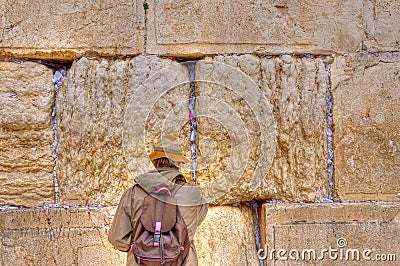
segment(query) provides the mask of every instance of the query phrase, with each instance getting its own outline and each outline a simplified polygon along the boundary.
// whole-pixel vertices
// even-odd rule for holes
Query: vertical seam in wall
[[[60,195],[58,182],[57,177],[57,171],[56,167],[57,161],[57,147],[58,143],[57,134],[57,125],[58,121],[57,112],[56,105],[57,107],[57,97],[59,88],[61,88],[62,84],[62,83],[65,79],[67,74],[67,72],[66,68],[60,68],[54,72],[53,82],[54,84],[53,108],[52,112],[53,122],[52,126],[53,132],[53,142],[51,146],[52,148],[52,155],[54,163],[53,172],[53,177],[55,197],[55,203],[57,206],[60,202]]]
[[[188,61],[183,63],[186,67],[188,71],[190,84],[190,92],[188,110],[189,110],[190,130],[190,137],[189,135],[190,142],[190,146],[192,162],[192,180],[196,183],[197,158],[197,133],[196,110],[196,98],[195,73],[196,65],[197,61]]]
[[[148,27],[147,28],[148,20],[148,5],[147,0],[144,0],[143,4],[144,14],[144,26],[143,31],[144,29],[143,38],[143,49],[145,55],[147,52],[147,45]]]
[[[250,202],[250,206],[253,212],[253,217],[254,233],[256,249],[257,253],[257,257],[259,261],[260,266],[264,266],[264,261],[259,255],[258,251],[262,249],[261,244],[261,238],[260,225],[260,221],[258,213],[258,211],[261,206],[262,209],[262,203],[260,206],[256,201],[252,200],[254,201]]]
[[[333,106],[333,99],[331,81],[331,65],[329,62],[325,67],[327,74],[326,98],[326,126],[327,148],[327,174],[329,189],[329,200],[334,201],[334,192],[333,194],[334,186],[334,182],[333,178],[334,170],[334,160],[333,137],[333,112],[332,114]]]

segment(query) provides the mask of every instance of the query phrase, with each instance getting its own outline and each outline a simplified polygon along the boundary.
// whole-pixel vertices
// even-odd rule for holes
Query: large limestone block
[[[173,80],[172,76],[165,76],[172,73],[160,72],[160,70],[172,65],[178,65],[177,75],[188,79],[188,75],[183,66],[166,59],[140,56],[129,60],[110,60],[104,59],[100,61],[83,58],[74,62],[62,87],[59,91],[57,99],[58,132],[57,163],[57,175],[60,187],[61,201],[68,204],[84,205],[88,203],[112,204],[116,205],[124,190],[133,185],[133,177],[153,168],[147,156],[152,150],[157,139],[161,135],[161,130],[158,126],[169,112],[171,107],[177,105],[181,99],[187,100],[188,93],[180,92],[180,87],[175,88],[166,86],[171,90],[158,100],[161,95],[156,91],[163,83],[169,80]],[[140,90],[135,94],[140,84],[150,77],[147,87],[155,89],[142,95]],[[143,120],[143,124],[135,119],[125,124],[124,117],[138,117]],[[134,94],[139,96],[130,106],[130,110],[126,109]],[[123,131],[126,127],[125,142],[123,144]],[[153,102],[146,102],[154,95]]]
[[[277,128],[277,146],[271,168],[262,185],[260,198],[280,198],[284,200],[313,202],[329,196],[328,182],[326,172],[327,149],[326,128],[326,91],[329,74],[326,69],[326,65],[330,63],[330,58],[293,58],[286,55],[273,61],[266,59],[261,60],[263,91],[269,98],[272,106]]]
[[[335,52],[355,52],[361,48],[363,34],[361,17],[362,13],[363,1],[359,0],[355,1],[288,1],[284,0],[266,1],[214,1],[210,0],[192,1],[169,1],[150,0],[147,12],[147,53],[186,56],[197,56],[202,54],[225,53],[273,53],[277,54],[286,52],[323,54]]]
[[[350,204],[280,204],[276,205],[270,204],[264,204],[262,208],[261,222],[263,250],[258,253],[265,259],[266,265],[304,265],[308,264],[327,265],[395,265],[400,256],[400,248],[398,244],[400,240],[400,204],[388,203],[374,204],[370,203]]]
[[[144,35],[143,31],[144,19],[144,11],[140,1],[128,1],[124,0],[110,1],[75,1],[69,0],[60,2],[56,1],[30,0],[26,1],[0,0],[1,17],[0,48],[0,55],[7,57],[28,57],[69,60],[81,57],[85,53],[97,55],[131,55],[143,52]]]
[[[258,265],[258,261],[254,233],[254,227],[253,223],[252,212],[249,207],[217,206],[219,207],[210,207],[206,218],[197,231],[194,239],[199,260],[199,265],[222,265],[227,266],[244,265],[249,266]]]
[[[22,205],[28,207],[40,206],[54,201],[53,170],[54,164],[51,145],[53,141],[52,118],[52,109],[54,102],[54,93],[52,80],[53,75],[50,69],[42,65],[30,62],[19,64],[8,62],[0,62],[0,191],[0,205]]]
[[[400,184],[400,179],[398,174],[400,170],[400,149],[399,145],[400,137],[399,133],[400,123],[398,115],[400,111],[399,103],[400,97],[400,54],[382,54],[380,55],[356,55],[337,58],[332,69],[332,85],[334,102],[333,109],[334,133],[335,167],[335,193],[340,200],[362,201],[367,200],[383,200],[388,201],[399,200]]]
[[[287,201],[316,201],[328,196],[328,183],[326,173],[327,149],[326,144],[325,94],[328,78],[322,58],[298,58],[287,56],[276,58],[261,58],[250,55],[242,56],[219,56],[214,59],[209,58],[198,62],[196,68],[198,131],[199,152],[198,157],[198,178],[205,196],[218,204],[224,204],[254,199],[277,199]]]
[[[115,213],[116,207],[106,208],[82,208],[35,210],[0,211],[0,259],[2,266],[21,265],[75,265],[79,266],[100,265],[110,265],[123,266],[126,262],[126,254],[113,249],[107,239],[108,230]],[[240,207],[222,206],[220,207],[211,207],[204,222],[198,229],[195,236],[195,243],[200,265],[257,265],[257,256],[252,221],[252,213],[249,207]]]
[[[394,51],[399,51],[400,47],[400,2],[396,0],[384,1],[369,0],[364,2],[363,15],[363,27],[365,32],[365,36],[363,42],[363,49],[371,52]]]
[[[68,210],[62,209],[34,210],[8,211],[0,212],[0,248],[1,252],[0,259],[3,266],[14,265],[105,265],[120,265],[122,266],[126,264],[126,254],[113,249],[107,238],[107,233],[115,208],[109,208],[107,209],[72,209]]]

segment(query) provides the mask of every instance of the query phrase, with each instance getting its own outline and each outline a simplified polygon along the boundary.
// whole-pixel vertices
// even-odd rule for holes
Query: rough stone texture
[[[332,265],[395,265],[395,261],[375,261],[377,254],[385,254],[387,259],[389,254],[394,254],[397,261],[400,255],[400,248],[398,244],[400,240],[400,204],[380,203],[381,204],[360,203],[358,204],[309,204],[305,205],[295,204],[264,204],[262,208],[261,221],[262,237],[265,260],[268,265],[303,265],[307,264]],[[303,249],[316,250],[316,260],[311,262],[306,252],[302,258]],[[363,253],[364,249],[371,249],[371,253],[366,255],[370,257],[371,261],[364,260]],[[351,249],[360,251],[359,260],[353,258]],[[280,253],[287,261],[278,259],[278,253],[280,249],[286,250],[286,254]],[[335,249],[330,256],[329,252],[325,252],[322,258],[322,249]],[[296,250],[300,252],[299,259],[296,261],[290,257],[296,258]],[[271,261],[271,252],[276,259]],[[274,248],[276,252],[272,253]]]
[[[315,201],[327,196],[325,117],[325,91],[327,78],[323,60],[319,58],[297,58],[286,56],[279,58],[260,58],[253,55],[210,58],[198,62],[196,68],[198,131],[198,181],[207,200],[217,204],[226,204],[258,198],[262,199],[273,198],[290,201]],[[189,159],[189,125],[188,121],[189,75],[185,67],[167,59],[140,56],[130,60],[89,60],[84,58],[74,63],[58,96],[57,105],[59,125],[57,170],[63,203],[80,205],[88,203],[117,204],[116,195],[121,195],[124,190],[133,184],[132,177],[152,168],[147,156],[151,151],[162,133],[179,136],[182,151]],[[184,170],[186,176],[190,178],[191,163]]]
[[[152,169],[146,148],[151,152],[153,147],[145,147],[144,138],[140,138],[135,142],[131,142],[132,138],[139,137],[138,132],[145,130],[134,121],[126,126],[133,136],[123,135],[128,142],[125,147],[127,162],[125,162],[122,137],[126,107],[135,91],[146,78],[164,68],[174,64],[171,60],[141,56],[128,60],[90,60],[83,58],[73,64],[63,85],[59,92],[57,99],[58,130],[57,165],[57,176],[59,180],[62,203],[83,205],[87,203],[118,204],[118,196],[122,195],[123,191],[133,184],[133,176]],[[134,113],[142,115],[145,120],[149,113],[139,111],[140,108],[151,107],[139,101],[132,104],[132,108],[139,108],[127,112],[127,118],[131,117]],[[161,96],[150,92],[146,97],[138,99],[144,101],[152,95]],[[154,111],[164,113],[164,105]],[[163,82],[167,77],[155,79],[158,83]],[[151,140],[161,133],[152,131],[154,135]],[[131,167],[132,175],[128,169],[127,164]]]
[[[107,233],[115,212],[116,207],[98,208],[59,209],[7,211],[0,212],[0,261],[2,266],[17,265],[98,265],[125,265],[126,257],[125,253],[114,250],[107,240]],[[257,264],[257,257],[252,228],[252,217],[251,210],[246,207],[223,207],[210,207],[207,217],[196,233],[195,242],[199,260],[199,265],[240,265],[251,266]]]
[[[362,14],[363,1],[359,0],[355,1],[346,0],[342,1],[288,1],[284,0],[264,1],[231,1],[227,2],[206,0],[198,1],[166,1],[150,0],[147,15],[147,52],[151,53],[184,56],[197,56],[202,54],[221,53],[285,53],[289,52],[325,54],[335,52],[355,52],[361,48],[363,35],[362,24]]]
[[[372,52],[399,51],[400,49],[400,2],[395,0],[387,1],[368,0],[364,1],[363,14],[363,26],[365,34],[363,42],[363,49]]]
[[[0,205],[22,205],[28,208],[54,202],[53,170],[54,164],[51,146],[53,141],[52,120],[52,107],[54,103],[54,96],[52,79],[53,75],[51,70],[42,65],[30,62],[19,64],[11,62],[0,62]]]
[[[328,196],[329,192],[327,181],[326,168],[327,148],[325,111],[326,107],[325,96],[328,79],[328,74],[324,65],[330,63],[330,58],[293,58],[286,55],[273,61],[264,58],[261,62],[263,90],[270,100],[273,110],[277,127],[277,147],[274,160],[270,170],[261,188],[261,198],[269,197],[276,198],[282,197],[283,200],[306,201],[316,201]]]
[[[197,107],[199,118],[198,126],[200,147],[199,158],[199,178],[204,186],[205,195],[210,198],[222,192],[229,192],[213,202],[219,204],[250,200],[254,198],[263,199],[277,199],[287,201],[316,201],[328,196],[328,184],[326,174],[326,141],[325,92],[327,84],[327,73],[322,58],[298,58],[287,56],[272,58],[260,58],[250,55],[242,56],[219,56],[214,59],[209,58],[198,63],[197,78],[200,80],[197,85],[199,99]],[[207,101],[201,100],[201,97],[208,97]],[[235,168],[232,172],[229,168]],[[222,116],[219,112],[227,115]]]
[[[11,57],[27,57],[69,60],[77,58],[85,54],[112,56],[137,54],[143,51],[143,43],[144,11],[140,1],[127,1],[123,0],[111,1],[74,1],[70,0],[61,2],[53,1],[33,0],[26,1],[0,0],[0,29],[0,56]]]
[[[400,149],[399,145],[400,137],[400,121],[398,115],[400,111],[399,103],[400,97],[400,55],[389,53],[376,55],[368,54],[362,55],[358,54],[350,56],[337,58],[332,69],[332,85],[334,102],[333,109],[334,133],[335,167],[335,194],[341,200],[383,200],[388,201],[399,200],[400,183],[398,174],[400,170]]]
[[[145,51],[151,54],[157,54],[193,57],[206,54],[229,53],[258,53],[262,54],[303,53],[322,54],[355,52],[362,49],[374,52],[399,50],[400,5],[397,0],[383,1],[372,0],[312,1],[293,1],[283,0],[247,2],[243,1],[234,1],[226,2],[206,0],[198,1],[148,0],[149,9],[145,12],[141,1],[120,0],[116,1],[81,1],[77,3],[71,0],[60,3],[42,0],[26,1],[0,0],[0,55],[6,57],[29,57],[68,60],[75,59],[84,55],[120,56],[138,54]]]
[[[113,249],[107,239],[107,233],[115,208],[109,208],[107,209],[73,209],[67,210],[61,209],[35,210],[7,211],[0,212],[0,247],[1,253],[0,257],[1,265],[5,266],[12,265],[108,265],[125,265],[126,261],[126,255]]]
[[[194,240],[199,259],[199,265],[218,265],[231,266],[242,265],[251,266],[258,265],[257,250],[256,250],[252,212],[250,208],[244,206],[240,207],[223,206],[217,207],[210,207],[206,218],[202,224],[198,229]]]

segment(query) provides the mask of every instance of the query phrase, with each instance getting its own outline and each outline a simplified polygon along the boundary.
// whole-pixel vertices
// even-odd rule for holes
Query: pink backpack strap
[[[158,193],[165,190],[166,190],[168,195],[171,196],[172,195],[170,190],[166,187],[162,187],[158,189],[153,193],[159,194]]]

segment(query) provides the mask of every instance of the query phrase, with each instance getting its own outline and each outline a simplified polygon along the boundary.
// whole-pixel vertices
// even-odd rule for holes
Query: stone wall
[[[147,157],[162,134],[178,135],[182,152],[190,158],[188,109],[190,72],[182,61],[195,60],[196,108],[198,127],[197,182],[211,206],[205,221],[199,229],[195,238],[200,265],[258,265],[257,249],[264,248],[264,265],[303,265],[302,253],[279,254],[278,250],[309,250],[334,249],[342,250],[342,258],[320,260],[321,265],[341,265],[348,249],[372,252],[358,260],[346,261],[346,265],[383,265],[374,255],[395,255],[400,259],[399,241],[400,161],[399,147],[400,33],[400,3],[394,0],[292,1],[281,0],[261,1],[125,1],[22,1],[0,0],[0,265],[125,265],[125,255],[112,249],[105,236],[123,190],[134,184],[133,176],[153,168]],[[67,74],[62,84],[54,85],[62,68]],[[191,163],[182,169],[186,178],[191,180]],[[262,232],[257,240],[257,229]]]
[[[52,126],[52,108],[54,104],[53,75],[50,69],[40,64],[29,62],[18,64],[11,62],[0,62],[0,92],[1,115],[0,122],[1,127],[0,136],[1,146],[0,161],[0,205],[20,205],[28,207],[34,207],[54,203],[53,171],[54,165],[51,147],[54,137]]]
[[[335,163],[336,179],[335,192],[341,200],[379,200],[392,201],[399,200],[400,183],[398,173],[400,165],[399,129],[398,125],[400,121],[398,117],[400,110],[398,104],[400,88],[400,60],[398,53],[385,53],[363,55],[357,54],[338,58],[332,69],[332,88],[335,101],[333,108],[333,119],[335,123]]]
[[[261,227],[263,231],[262,235],[263,249],[262,256],[267,265],[295,265],[304,265],[312,261],[318,265],[395,265],[400,251],[398,244],[400,237],[400,226],[399,203],[377,203],[335,204],[264,204],[262,210],[263,223]]]
[[[198,140],[200,144],[198,180],[204,188],[205,195],[221,205],[256,199],[276,198],[287,201],[315,201],[329,196],[326,178],[326,156],[325,89],[328,79],[323,60],[318,58],[311,59],[286,56],[279,58],[262,58],[255,56],[244,55],[207,58],[197,64],[196,75],[200,81],[197,86],[198,96]],[[173,121],[182,131],[176,133],[185,139],[184,131],[188,132],[188,115],[187,104],[189,88],[187,70],[169,59],[140,56],[129,60],[92,60],[83,57],[72,65],[67,78],[57,97],[57,112],[59,125],[57,170],[62,200],[70,204],[84,205],[88,203],[105,204],[118,204],[115,193],[120,194],[132,184],[131,174],[136,175],[151,168],[147,157],[161,132],[163,123]],[[157,90],[157,82],[169,82],[172,73],[177,75],[177,82],[173,81],[167,93],[156,96],[151,108],[139,108],[134,104],[135,117],[146,117],[146,142],[142,149],[127,147],[121,150],[123,129],[134,132],[138,122],[135,118],[132,123],[125,117],[132,115],[126,106],[146,77],[153,75],[151,79],[146,80],[146,85]],[[140,142],[139,137],[127,134],[125,143]],[[188,145],[183,144],[183,152],[190,158]],[[234,164],[244,166],[235,171],[229,171]],[[215,145],[202,145],[203,141],[211,140]],[[215,193],[229,191],[215,199]],[[173,87],[184,81],[186,86]],[[180,111],[179,117],[168,118]],[[236,72],[233,80],[231,72],[234,68]],[[128,168],[125,163],[123,150],[126,157]],[[246,156],[242,150],[249,151]],[[229,117],[223,112],[230,112]],[[210,67],[219,69],[211,71]],[[221,180],[216,185],[215,180]],[[210,82],[217,83],[211,86]]]
[[[96,265],[100,263],[104,265],[126,265],[126,254],[115,250],[107,240],[107,233],[116,210],[116,207],[96,208],[80,208],[51,208],[43,210],[31,209],[12,211],[8,210],[0,212],[0,260],[2,266],[15,265]],[[251,220],[253,216],[249,207],[225,207],[211,207],[203,224],[199,227],[194,240],[196,245],[199,259],[199,265],[212,265],[216,262],[222,265],[256,265],[258,260],[255,247]]]
[[[0,13],[2,17],[0,46],[1,50],[0,54],[4,57],[22,57],[63,60],[72,60],[80,57],[85,54],[109,56],[122,55],[135,55],[143,51],[144,27],[144,13],[140,1],[127,1],[123,0],[115,1],[90,1],[86,0],[77,2],[69,0],[60,3],[52,1],[30,0],[22,1],[0,0]]]

